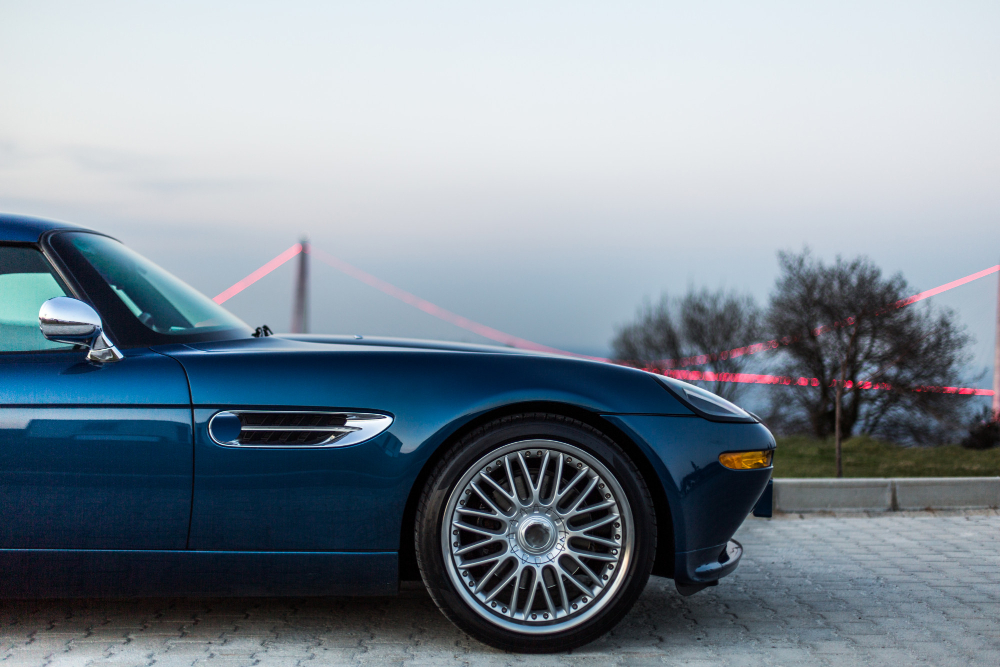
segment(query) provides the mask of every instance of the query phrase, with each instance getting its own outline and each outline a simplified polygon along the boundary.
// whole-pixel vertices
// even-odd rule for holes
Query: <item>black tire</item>
[[[447,618],[468,634],[498,649],[526,653],[562,652],[589,643],[613,628],[628,612],[645,587],[653,565],[657,541],[655,512],[649,491],[634,462],[611,438],[585,423],[559,415],[532,413],[501,418],[476,429],[448,448],[429,476],[416,511],[414,539],[417,563],[431,597]],[[484,474],[495,475],[519,499],[507,509],[499,507],[508,497],[492,493],[504,522],[481,518],[490,502],[469,489],[488,487]],[[474,550],[468,561],[461,551],[484,543],[466,536],[465,518],[497,532],[481,550]],[[550,520],[543,517],[544,507],[525,505],[544,496],[543,488],[550,488]],[[502,582],[505,575],[515,579],[491,602],[486,596],[494,582]],[[493,456],[505,463],[488,474]],[[463,530],[444,534],[446,512],[449,530],[456,526]],[[620,540],[619,550],[600,543]],[[477,559],[491,561],[470,573],[475,566]],[[602,521],[608,524],[606,528],[589,528]],[[583,589],[596,591],[589,599]],[[576,461],[568,454],[581,452]],[[584,524],[571,523],[582,516]],[[601,566],[616,557],[622,560]],[[580,479],[574,488],[569,481]],[[471,540],[468,544],[450,540]]]

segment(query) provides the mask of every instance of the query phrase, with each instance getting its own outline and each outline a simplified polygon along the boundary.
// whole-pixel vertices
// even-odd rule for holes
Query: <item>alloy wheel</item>
[[[510,443],[480,458],[467,469],[450,494],[442,519],[442,546],[449,578],[471,608],[495,625],[522,633],[538,634],[555,633],[575,627],[598,613],[613,597],[627,571],[636,537],[630,507],[619,483],[602,463],[579,447],[551,440],[526,440]]]

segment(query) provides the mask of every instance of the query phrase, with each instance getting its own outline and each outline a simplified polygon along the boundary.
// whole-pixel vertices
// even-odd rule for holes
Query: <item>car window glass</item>
[[[42,336],[39,327],[38,315],[41,305],[48,299],[66,295],[41,253],[31,248],[0,246],[0,352],[46,350],[73,347],[49,341]]]
[[[70,234],[74,247],[99,274],[112,290],[131,312],[144,326],[160,334],[181,334],[216,330],[247,329],[247,325],[210,299],[180,280],[114,239],[93,234]]]

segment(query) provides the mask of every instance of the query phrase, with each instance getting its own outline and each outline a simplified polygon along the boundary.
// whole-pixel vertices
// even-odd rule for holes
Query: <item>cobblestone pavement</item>
[[[367,664],[450,665],[678,664],[697,665],[844,665],[861,664],[1000,665],[1000,511],[955,513],[911,513],[886,516],[820,516],[749,520],[737,535],[747,550],[740,568],[719,586],[682,599],[667,579],[653,578],[636,607],[611,634],[572,654],[537,656],[508,655],[477,643],[450,625],[420,588],[407,587],[398,598],[319,599],[193,599],[0,601],[0,665],[288,665]]]

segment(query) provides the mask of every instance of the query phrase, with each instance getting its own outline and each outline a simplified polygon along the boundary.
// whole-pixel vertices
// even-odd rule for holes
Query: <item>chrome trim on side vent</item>
[[[386,430],[393,421],[393,417],[384,414],[370,413],[303,411],[237,410],[225,410],[212,416],[208,424],[209,435],[216,444],[227,447],[279,449],[298,449],[344,447],[360,443],[376,436]],[[237,419],[239,427],[238,435],[235,429]]]

